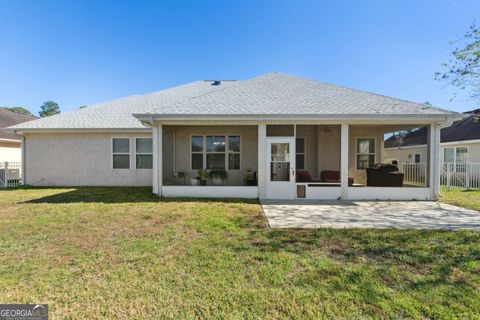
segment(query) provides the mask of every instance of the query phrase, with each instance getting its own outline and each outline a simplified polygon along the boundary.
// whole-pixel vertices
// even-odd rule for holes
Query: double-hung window
[[[305,169],[305,138],[296,138],[296,168],[297,170],[301,170]]]
[[[226,170],[225,159],[225,136],[206,136],[207,142],[206,165],[206,169],[219,169]]]
[[[447,163],[453,163],[453,167],[455,171],[465,171],[466,165],[468,161],[468,148],[466,147],[451,147],[449,148],[445,148],[444,151],[444,162]]]
[[[136,138],[136,168],[139,169],[152,169],[153,160],[152,157],[152,138]]]
[[[357,169],[365,169],[373,165],[375,161],[375,138],[357,138],[357,144],[356,165]]]
[[[218,135],[209,135],[203,136],[197,135],[191,137],[191,170],[201,170],[205,169],[209,170],[213,169],[228,170],[240,170],[240,156],[241,152],[240,145],[240,136],[236,135],[230,135],[226,136]]]
[[[130,138],[112,138],[112,147],[113,165],[113,169],[130,169]]]

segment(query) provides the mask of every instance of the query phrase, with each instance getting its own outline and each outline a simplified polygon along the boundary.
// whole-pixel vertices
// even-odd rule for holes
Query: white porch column
[[[21,183],[22,185],[26,185],[26,140],[25,136],[22,136],[21,141]]]
[[[429,178],[428,180],[432,199],[438,198],[440,194],[440,129],[439,125],[431,124],[428,131],[428,152]]]
[[[161,192],[163,179],[163,167],[162,144],[162,125],[152,126],[153,160],[153,164],[152,171],[153,175],[152,180],[153,193],[161,196]]]
[[[267,154],[266,145],[266,125],[261,123],[258,127],[258,153],[257,176],[257,181],[258,185],[259,199],[264,199],[266,196],[266,179],[267,175],[266,162],[266,152]]]
[[[432,175],[430,179],[431,183],[431,188],[433,195],[434,199],[440,197],[440,138],[440,126],[436,125],[431,125],[430,129],[432,134],[430,134],[432,142],[431,152],[433,153],[430,160],[431,169],[430,171]]]
[[[341,184],[341,196],[342,200],[348,200],[348,163],[349,129],[349,124],[341,124],[341,147],[340,166],[341,170],[340,174]]]

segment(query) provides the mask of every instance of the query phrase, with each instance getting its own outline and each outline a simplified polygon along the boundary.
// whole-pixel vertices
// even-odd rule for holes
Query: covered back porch
[[[195,122],[168,122],[156,123],[153,127],[153,192],[161,196],[168,197],[225,197],[271,199],[358,200],[430,200],[436,198],[438,191],[435,170],[439,170],[438,163],[438,143],[439,127],[429,123],[371,123],[309,122],[305,121],[266,123]],[[428,126],[428,153],[421,183],[410,184],[397,174],[386,175],[370,173],[367,179],[367,168],[383,162],[383,142],[385,133],[421,126]]]

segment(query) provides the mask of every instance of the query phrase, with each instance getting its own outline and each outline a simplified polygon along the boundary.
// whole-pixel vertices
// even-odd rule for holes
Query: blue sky
[[[208,1],[46,1],[0,0],[0,106],[23,106],[36,113],[45,100],[56,100],[64,111],[129,95],[146,93],[200,79],[245,79],[271,71],[279,71],[332,83],[419,102],[428,101],[434,105],[459,111],[471,110],[473,103],[464,95],[451,103],[452,90],[434,80],[434,72],[441,70],[441,63],[448,60],[450,49],[448,42],[460,38],[474,20],[479,18],[480,1],[453,0],[303,1]]]

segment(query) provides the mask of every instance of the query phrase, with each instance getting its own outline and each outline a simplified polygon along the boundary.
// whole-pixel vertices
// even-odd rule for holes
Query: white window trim
[[[355,160],[354,158],[355,164],[354,164],[356,172],[357,171],[363,171],[367,170],[365,169],[358,168],[358,156],[361,155],[374,155],[374,163],[376,163],[377,159],[377,154],[376,156],[377,150],[377,141],[376,137],[356,137],[355,142]],[[361,139],[373,139],[374,141],[374,152],[372,153],[359,153],[358,150],[358,140],[360,140]]]
[[[152,168],[137,168],[137,155],[151,155],[153,160],[153,139],[152,137],[135,137],[134,140],[135,142],[134,149],[135,147],[134,152],[135,155],[134,160],[135,166],[135,170],[152,170],[153,168],[153,161],[152,162]],[[137,152],[137,140],[139,139],[150,139],[152,142],[152,151],[151,153],[147,153]],[[113,145],[112,146],[113,148]]]
[[[242,142],[243,140],[242,135],[234,133],[228,134],[191,134],[189,144],[189,153],[190,171],[196,171],[197,169],[192,169],[192,154],[202,154],[203,170],[207,170],[207,153],[214,154],[225,154],[225,171],[242,171]],[[229,143],[228,138],[230,136],[236,136],[240,137],[240,152],[232,152],[232,154],[240,154],[240,165],[239,169],[229,169],[228,156],[231,152],[228,152]],[[225,137],[225,152],[207,152],[207,136],[221,136]],[[192,137],[198,137],[203,137],[203,148],[202,152],[192,152]]]
[[[307,151],[306,153],[307,146],[306,148],[307,142],[307,140],[305,136],[299,136],[295,137],[295,156],[297,156],[297,154],[300,154],[304,156],[303,165],[303,169],[297,169],[300,170],[306,170],[306,163],[307,155],[306,157]],[[297,153],[296,150],[296,139],[303,139],[304,141],[304,149],[303,153]],[[297,162],[295,159],[295,166],[297,166]]]
[[[132,161],[131,157],[132,149],[132,139],[131,137],[119,136],[114,136],[116,137],[111,137],[111,141],[110,145],[111,149],[111,169],[114,170],[132,170]],[[113,143],[114,139],[128,139],[129,143],[129,152],[127,153],[122,153],[114,152],[113,147]],[[127,168],[114,168],[114,160],[113,162],[114,155],[128,155],[129,157],[129,167]]]
[[[467,150],[467,158],[466,163],[468,163],[470,154],[469,146],[451,146],[447,147],[444,147],[443,152],[443,163],[447,163],[446,159],[445,158],[445,150],[449,149],[453,149],[454,153],[453,169],[456,171],[457,163],[457,148],[466,148]]]

